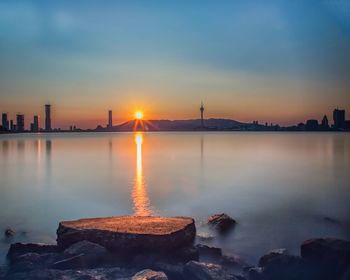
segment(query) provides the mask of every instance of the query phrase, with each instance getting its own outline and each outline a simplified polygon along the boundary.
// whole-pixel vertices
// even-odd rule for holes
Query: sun
[[[140,120],[143,119],[143,112],[139,111],[135,112],[135,114],[134,116],[136,117],[134,118]]]

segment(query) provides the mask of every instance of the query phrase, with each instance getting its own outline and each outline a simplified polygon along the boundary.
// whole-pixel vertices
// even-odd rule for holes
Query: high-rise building
[[[2,124],[3,130],[9,130],[9,123],[7,113],[2,113]]]
[[[22,114],[17,114],[16,116],[17,122],[16,127],[18,132],[23,132],[25,129],[24,119],[24,115]]]
[[[52,130],[51,123],[51,106],[50,104],[46,104],[45,107],[45,131],[50,131]]]
[[[204,127],[204,106],[202,101],[201,104],[200,110],[201,116],[201,126]]]
[[[113,124],[112,123],[112,110],[109,110],[108,113],[108,123],[107,127],[110,128],[112,128]]]
[[[345,120],[345,110],[341,110],[337,108],[333,112],[334,128],[336,129],[340,129],[344,128]]]
[[[326,115],[323,116],[325,117],[323,117],[321,125],[323,129],[329,129],[329,124],[328,119]]]
[[[31,131],[34,132],[38,132],[39,130],[39,120],[37,115],[34,115],[33,122],[31,125]]]

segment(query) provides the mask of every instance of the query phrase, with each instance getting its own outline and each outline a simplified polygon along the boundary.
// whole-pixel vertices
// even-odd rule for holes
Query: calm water
[[[240,222],[234,231],[225,238],[218,238],[208,244],[224,247],[224,252],[241,254],[248,262],[255,263],[259,255],[275,247],[286,247],[293,253],[298,253],[300,241],[312,237],[330,236],[350,239],[350,134],[340,133],[178,133],[140,133],[80,134],[0,135],[0,256],[2,264],[10,242],[55,242],[58,221],[86,217],[135,214],[140,215],[186,215],[195,217],[200,232],[208,232],[201,224],[209,214],[225,211]],[[2,233],[7,226],[15,229],[17,233],[13,239],[5,239]]]

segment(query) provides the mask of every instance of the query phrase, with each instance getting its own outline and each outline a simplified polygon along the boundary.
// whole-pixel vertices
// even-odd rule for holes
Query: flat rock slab
[[[66,248],[74,243],[84,240],[99,244],[112,251],[125,251],[129,252],[142,250],[149,251],[165,251],[169,249],[179,248],[191,245],[194,240],[196,231],[194,220],[188,217],[173,217],[129,216],[115,216],[117,217],[95,218],[83,219],[72,221],[66,221],[60,222],[57,232],[57,242],[59,247]]]

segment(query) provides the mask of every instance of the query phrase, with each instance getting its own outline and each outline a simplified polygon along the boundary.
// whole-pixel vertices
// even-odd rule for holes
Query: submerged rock
[[[161,272],[151,270],[149,269],[145,269],[135,274],[132,278],[132,280],[168,280],[168,279],[165,273],[160,271]]]
[[[196,231],[193,219],[188,217],[154,217],[122,216],[120,217],[96,218],[61,222],[57,231],[57,239],[58,245],[62,248],[66,248],[76,242],[86,240],[100,245],[110,250],[119,252],[148,251],[152,252],[157,251],[162,252],[191,245],[194,240]]]
[[[225,213],[221,213],[219,214],[215,214],[209,217],[208,220],[208,224],[214,226],[219,232],[224,233],[233,228],[233,227],[236,223],[236,221]]]
[[[11,228],[7,228],[4,232],[5,237],[9,237],[7,238],[12,237],[14,236],[16,232],[12,229]]]

